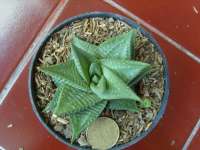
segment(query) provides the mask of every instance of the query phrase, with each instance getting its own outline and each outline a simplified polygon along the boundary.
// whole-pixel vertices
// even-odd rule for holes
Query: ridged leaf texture
[[[86,54],[87,53],[83,51],[72,44],[71,49],[71,53],[77,69],[79,73],[86,82],[89,82],[90,81],[89,72],[90,63],[89,56]]]
[[[56,82],[58,84],[64,83],[69,85],[75,88],[77,88],[86,91],[90,91],[89,86],[87,82],[83,80],[78,71],[76,67],[74,62],[71,60],[70,60],[65,63],[55,65],[39,67],[41,68],[39,69],[47,75],[51,76]]]
[[[91,44],[75,36],[73,39],[73,45],[85,52],[90,54],[91,55],[95,56],[96,57],[100,57],[101,56],[98,51],[97,48],[98,50],[98,46],[97,46],[93,44]]]
[[[60,92],[57,97],[58,98],[56,108],[55,106],[54,113],[58,115],[67,114],[75,113],[83,110],[93,105],[98,102],[102,101],[102,99],[101,99],[93,93],[89,93],[82,91],[81,90],[70,87],[67,85],[63,85],[60,91]]]
[[[116,58],[127,59],[131,59],[131,56],[134,55],[133,46],[134,48],[134,42],[133,42],[137,35],[137,31],[135,30],[131,30],[131,31],[123,33],[115,37],[111,38],[100,44],[100,46],[98,48],[99,52],[103,55],[104,58]]]
[[[140,62],[138,61],[125,60],[113,59],[104,59],[100,60],[102,65],[103,65],[111,69],[117,73],[117,74],[124,82],[128,83],[137,77],[145,75],[150,69],[151,68],[149,64]]]
[[[93,92],[103,99],[109,99],[107,100],[118,99],[131,99],[136,101],[140,101],[141,100],[131,88],[120,78],[111,70],[106,67],[102,66],[103,74],[104,78],[100,78],[103,80],[100,80],[99,84],[95,85],[93,84],[92,83],[90,87]]]
[[[61,86],[57,88],[52,100],[49,102],[43,111],[47,113],[52,112],[53,113],[55,108],[57,104],[57,102],[59,98],[62,88]]]
[[[105,107],[107,103],[105,100],[104,102],[98,103],[95,105],[86,109],[87,110],[81,111],[81,112],[70,115],[70,120],[72,131],[72,137],[71,141],[73,142],[74,140],[78,138],[79,134],[87,128],[92,122],[96,120],[96,119],[101,113]]]

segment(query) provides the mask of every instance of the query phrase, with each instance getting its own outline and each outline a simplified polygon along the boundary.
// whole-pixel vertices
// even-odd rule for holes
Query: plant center
[[[100,63],[95,63],[97,62],[93,63],[90,65],[89,72],[90,77],[91,81],[90,79],[91,83],[92,83],[96,85],[97,85],[99,81],[101,78],[102,74],[102,70],[100,65],[98,64]]]

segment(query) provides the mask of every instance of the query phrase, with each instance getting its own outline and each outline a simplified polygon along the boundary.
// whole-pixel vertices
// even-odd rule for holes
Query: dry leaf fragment
[[[62,124],[68,124],[69,121],[65,119],[58,117],[57,120],[59,122]]]
[[[69,127],[69,123],[64,130],[63,132],[66,139],[72,138],[71,137],[72,135],[70,125]]]

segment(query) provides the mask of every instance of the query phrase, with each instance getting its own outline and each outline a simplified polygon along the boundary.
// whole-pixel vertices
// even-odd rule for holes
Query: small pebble
[[[68,121],[62,118],[57,118],[57,121],[63,124],[68,124]]]
[[[112,23],[110,22],[114,22],[114,19],[113,18],[109,18],[108,21],[108,22]]]
[[[189,28],[190,26],[191,25],[187,24],[186,27]]]
[[[149,112],[146,113],[146,118],[151,120],[153,117],[153,113],[149,111]]]
[[[72,136],[71,130],[69,125],[67,125],[63,132],[64,132],[65,138],[67,139],[71,138],[71,134]]]
[[[54,126],[54,130],[58,132],[62,132],[63,128],[64,129],[63,125],[60,125],[58,124]]]
[[[89,144],[87,141],[85,136],[83,135],[81,135],[79,139],[77,141],[80,145],[81,146],[88,146]]]
[[[13,126],[13,124],[10,124],[6,127],[8,128],[12,128]]]
[[[175,143],[175,140],[172,140],[170,144],[171,146],[175,145],[176,141]]]
[[[23,147],[19,147],[19,149],[17,150],[24,150],[24,148]]]
[[[53,61],[51,56],[47,56],[49,57],[46,57],[44,61],[46,62],[44,63],[53,64]]]
[[[52,117],[51,116],[50,123],[51,125],[55,125],[57,122],[56,118]]]

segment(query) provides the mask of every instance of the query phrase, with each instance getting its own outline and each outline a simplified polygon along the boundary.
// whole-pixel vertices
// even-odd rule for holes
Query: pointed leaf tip
[[[84,91],[90,91],[89,86],[89,84],[85,81],[82,78],[77,70],[73,61],[74,60],[68,60],[66,63],[53,65],[49,66],[40,67],[40,71],[41,71],[47,75],[51,76],[53,80],[54,81],[55,81],[57,86],[64,84],[67,84],[72,87],[77,88]]]
[[[90,79],[89,74],[89,69],[90,63],[88,54],[75,46],[72,43],[71,48],[71,54],[77,69],[79,73],[84,80],[89,83]]]
[[[48,113],[50,112],[53,113],[58,101],[58,99],[62,90],[62,87],[58,87],[56,90],[56,91],[52,99],[47,105],[43,111],[43,112]]]
[[[139,77],[144,75],[150,68],[150,66],[149,64],[137,61],[129,60],[110,59],[101,59],[100,61],[102,65],[103,65],[113,70],[124,82],[128,83],[133,80]]]
[[[132,55],[134,52],[134,42],[137,35],[137,31],[133,29],[129,31],[116,36],[109,39],[108,39],[104,42],[99,45],[98,49],[105,59],[106,58],[116,58],[127,59],[131,59]]]
[[[98,57],[100,57],[100,55],[97,50],[98,47],[95,45],[83,40],[76,36],[74,36],[72,42],[73,45],[80,49],[81,49],[86,52],[93,56]]]

